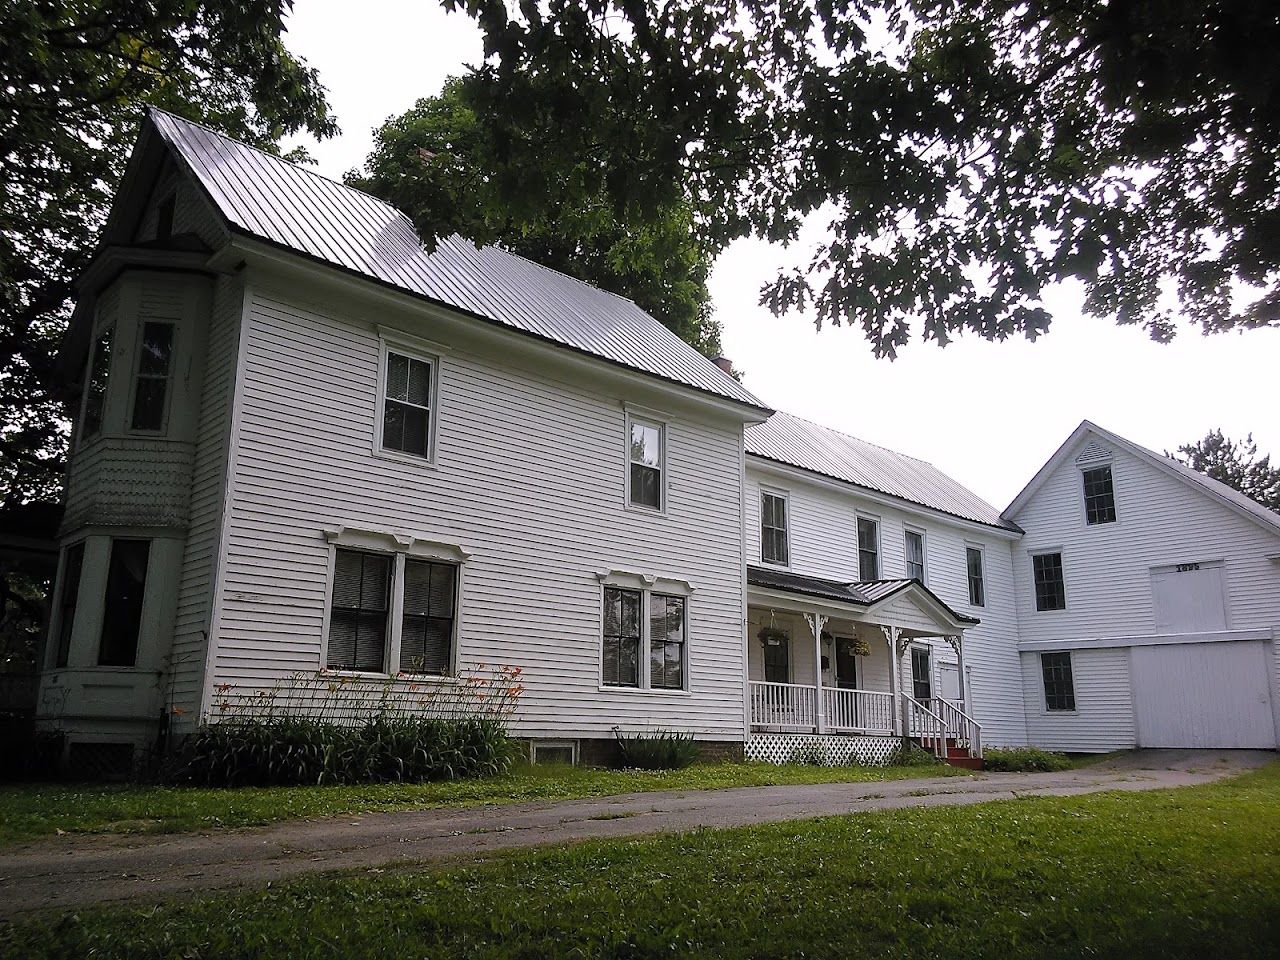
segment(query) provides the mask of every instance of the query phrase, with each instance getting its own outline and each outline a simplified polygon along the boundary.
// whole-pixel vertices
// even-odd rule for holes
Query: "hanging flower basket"
[[[847,655],[852,656],[865,657],[870,655],[870,648],[868,642],[862,638],[849,638],[841,641],[842,645],[842,651]]]
[[[790,639],[785,631],[772,627],[766,627],[761,629],[757,635],[758,639],[764,644],[768,646],[776,646],[786,642]]]

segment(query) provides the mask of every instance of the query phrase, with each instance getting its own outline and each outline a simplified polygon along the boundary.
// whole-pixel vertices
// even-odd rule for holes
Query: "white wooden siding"
[[[459,663],[508,663],[523,667],[526,686],[515,728],[520,735],[609,735],[616,725],[626,731],[660,727],[691,730],[704,737],[737,740],[743,736],[740,423],[667,415],[667,510],[662,514],[625,508],[624,400],[522,368],[518,358],[452,349],[441,354],[435,466],[379,457],[373,453],[379,342],[372,328],[336,310],[307,307],[290,291],[252,289],[238,399],[238,431],[212,681],[253,688],[320,665],[329,548],[321,531],[341,526],[414,535],[460,546],[473,554],[466,563],[458,629]],[[640,692],[600,688],[601,571],[617,570],[685,579],[695,588],[689,603],[688,669],[690,692]],[[415,333],[435,339],[447,336],[419,316]]]
[[[981,624],[966,631],[965,663],[969,674],[970,707],[983,727],[985,741],[993,745],[1026,743],[1027,734],[1022,713],[1022,685],[1016,650],[1018,635],[1009,539],[974,524],[960,524],[939,514],[887,506],[862,496],[855,488],[840,489],[789,471],[779,471],[749,456],[746,539],[749,563],[760,564],[760,487],[788,492],[792,572],[843,581],[858,580],[857,515],[873,516],[880,522],[881,578],[905,577],[904,534],[906,527],[925,531],[927,586],[956,611],[979,618]],[[965,546],[982,546],[987,606],[975,608],[969,604]],[[935,663],[955,660],[947,643],[933,642]],[[874,655],[885,643],[877,628],[875,636],[868,635]],[[887,674],[876,674],[877,679],[887,684]]]
[[[1136,746],[1128,647],[1095,650],[1072,650],[1071,658],[1076,711],[1050,711],[1046,709],[1040,655],[1036,651],[1021,654],[1028,742],[1042,748],[1080,752],[1102,752]]]

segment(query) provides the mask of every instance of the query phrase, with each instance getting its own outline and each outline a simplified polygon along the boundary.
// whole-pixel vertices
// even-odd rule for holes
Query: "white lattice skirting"
[[[804,734],[752,734],[746,742],[744,752],[748,760],[779,764],[800,763],[828,766],[887,766],[892,760],[900,747],[900,740],[894,737],[874,736],[851,736]]]

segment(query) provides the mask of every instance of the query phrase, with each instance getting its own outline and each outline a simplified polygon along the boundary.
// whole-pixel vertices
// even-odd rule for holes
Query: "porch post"
[[[826,725],[824,700],[822,690],[821,635],[828,619],[827,617],[815,611],[805,617],[813,635],[815,655],[814,666],[815,670],[814,687],[816,733],[821,734],[825,733]]]
[[[963,712],[968,713],[966,674],[964,655],[964,637],[962,633],[955,635],[953,645],[956,653],[959,687],[959,700],[960,708]]]
[[[889,673],[890,689],[893,699],[893,727],[895,736],[906,737],[909,733],[905,720],[905,702],[902,696],[898,654],[899,629],[895,626],[880,626],[887,642],[889,651]]]

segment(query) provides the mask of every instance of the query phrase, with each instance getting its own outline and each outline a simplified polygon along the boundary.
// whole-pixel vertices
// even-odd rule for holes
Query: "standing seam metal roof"
[[[381,200],[233,140],[197,124],[153,108],[147,114],[155,129],[192,173],[232,229],[444,305],[599,358],[767,412],[761,401],[633,302],[493,246],[478,248],[457,235],[441,241],[433,252],[427,252],[408,218]]]
[[[787,592],[836,600],[856,605],[869,607],[900,592],[914,584],[930,596],[954,619],[960,622],[978,624],[979,620],[957,612],[921,583],[913,579],[902,579],[843,582],[754,566],[747,566],[747,581],[750,585]]]
[[[914,504],[977,523],[1017,532],[1020,528],[1002,517],[999,510],[929,463],[901,454],[783,412],[776,412],[766,422],[748,427],[744,434],[747,453],[882,493]]]

